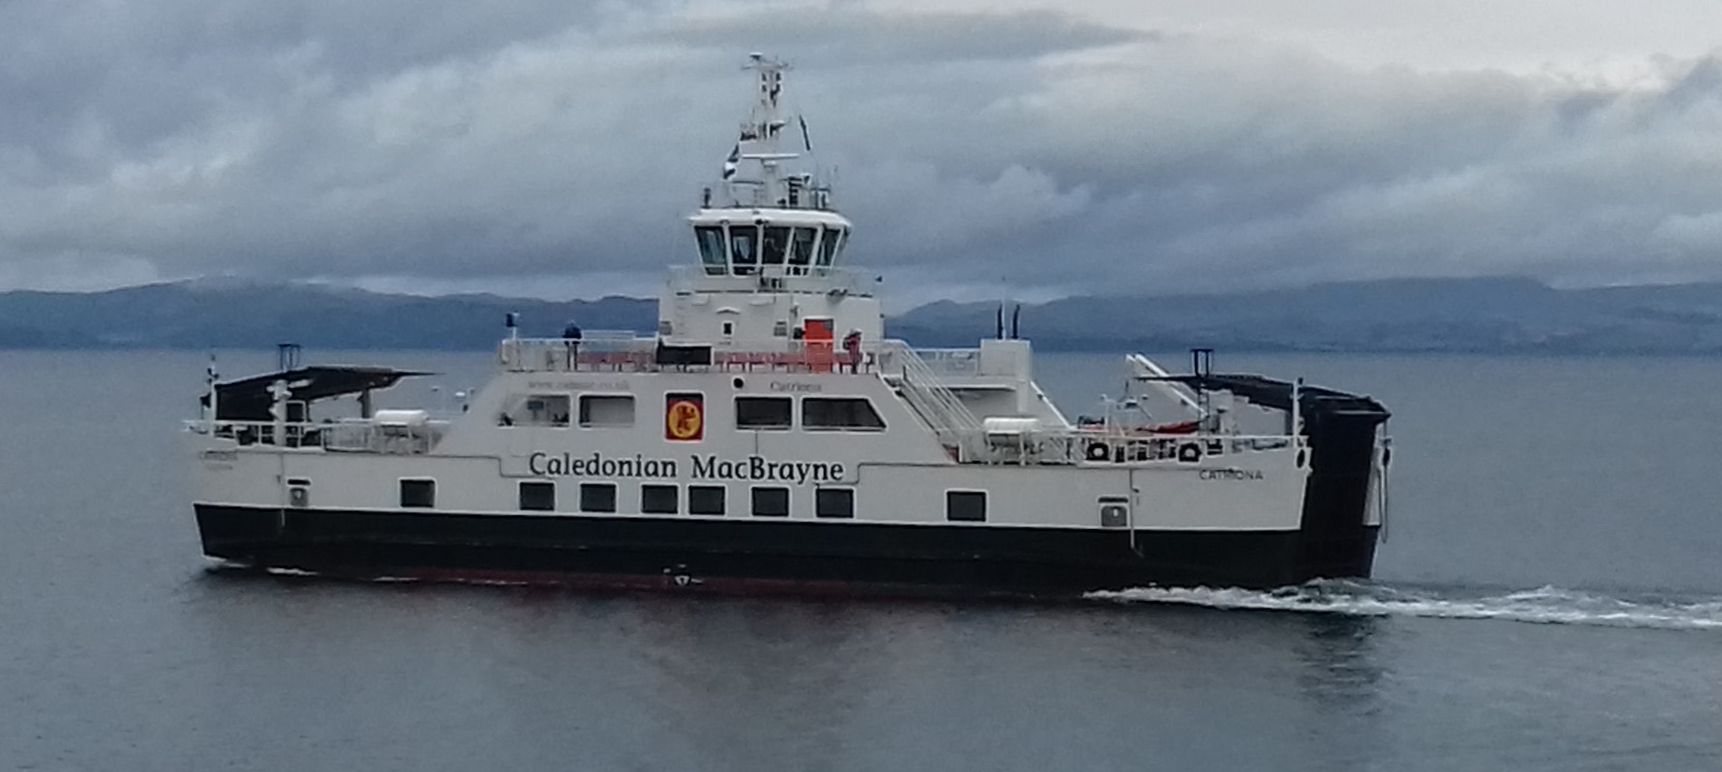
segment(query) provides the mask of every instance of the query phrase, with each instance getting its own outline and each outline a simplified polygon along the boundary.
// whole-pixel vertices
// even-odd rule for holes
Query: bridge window
[[[755,487],[751,489],[752,499],[752,515],[762,517],[787,517],[789,513],[789,489],[785,487]]]
[[[768,265],[782,265],[785,261],[790,239],[790,228],[781,226],[766,226],[764,230],[762,263]]]
[[[794,231],[789,262],[793,266],[810,266],[813,261],[815,244],[819,229],[811,227],[798,227]]]
[[[834,430],[875,431],[885,429],[885,424],[869,399],[862,397],[807,397],[802,400],[802,427],[809,430]]]
[[[718,226],[697,226],[695,230],[702,263],[707,274],[718,275],[726,273],[727,265],[722,228]]]
[[[688,504],[689,514],[697,515],[720,516],[727,514],[725,506],[727,489],[723,486],[701,485],[689,485],[688,490]]]
[[[679,490],[676,485],[664,484],[642,484],[641,489],[641,513],[646,514],[676,514],[679,509]]]
[[[605,513],[612,513],[616,511],[617,486],[613,483],[581,483],[580,488],[580,510],[584,512]]]
[[[521,481],[518,487],[519,509],[526,511],[555,511],[555,483],[539,481]]]
[[[951,521],[968,522],[985,522],[987,511],[987,494],[983,491],[964,491],[952,490],[946,492],[947,504],[947,519]]]
[[[787,397],[751,397],[737,396],[735,400],[736,428],[743,430],[778,430],[789,429],[792,425],[792,399]]]
[[[842,233],[841,229],[829,227],[824,227],[819,249],[818,266],[830,266],[834,263],[839,240]]]
[[[854,490],[850,488],[818,488],[816,492],[816,516],[820,518],[841,518],[845,519],[854,517]]]
[[[399,484],[399,492],[400,506],[404,508],[435,508],[435,492],[436,484],[434,480],[426,479],[400,479]]]
[[[734,271],[737,275],[752,274],[758,261],[758,228],[751,226],[731,226],[729,230],[731,253],[731,259],[734,265]]]
[[[579,426],[589,428],[613,428],[633,426],[635,418],[634,399],[632,395],[612,395],[582,394],[579,400]]]

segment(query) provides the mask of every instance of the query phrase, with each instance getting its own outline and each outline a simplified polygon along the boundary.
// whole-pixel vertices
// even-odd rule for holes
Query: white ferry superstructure
[[[514,577],[619,586],[962,593],[1071,593],[1147,585],[1283,586],[1320,577],[1368,577],[1386,504],[1387,411],[1371,398],[1259,376],[1214,373],[1206,350],[1194,351],[1191,372],[1175,376],[1142,354],[1126,357],[1128,389],[1099,419],[1070,422],[1034,382],[1031,343],[1003,330],[971,349],[923,350],[886,338],[875,277],[843,267],[852,223],[833,207],[832,191],[783,143],[795,130],[782,107],[783,63],[754,54],[755,104],[717,183],[690,218],[699,262],[672,270],[660,300],[659,328],[651,335],[567,332],[557,339],[520,338],[511,316],[494,378],[451,416],[410,409],[374,409],[374,393],[418,373],[376,367],[304,366],[286,356],[277,372],[212,384],[186,434],[196,447],[194,506],[205,555],[227,564],[362,576]],[[1152,402],[1184,412],[1155,422],[1139,408]],[[323,414],[355,396],[356,416],[338,419]]]

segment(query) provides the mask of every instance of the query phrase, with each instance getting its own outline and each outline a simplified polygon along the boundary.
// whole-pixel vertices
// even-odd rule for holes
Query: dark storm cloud
[[[163,2],[143,4],[16,0],[0,6],[0,139],[0,286],[92,286],[216,272],[554,292],[635,286],[688,249],[680,221],[730,145],[749,90],[737,64],[749,50],[770,50],[796,62],[791,93],[808,114],[821,163],[837,167],[841,204],[860,223],[855,255],[925,295],[1007,283],[1040,293],[1237,287],[1374,276],[1528,273],[1567,283],[1722,278],[1722,62],[1662,62],[1666,78],[1622,89],[1544,75],[1355,68],[1284,47],[1190,34],[1152,34],[1048,13],[891,15],[857,6],[576,2]],[[515,276],[572,277],[541,285]]]

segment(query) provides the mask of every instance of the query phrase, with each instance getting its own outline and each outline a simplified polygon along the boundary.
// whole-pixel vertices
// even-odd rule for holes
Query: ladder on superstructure
[[[955,451],[959,461],[978,461],[984,454],[982,423],[943,382],[912,347],[900,341],[888,341],[882,352],[895,367],[886,366],[884,376],[911,407],[930,427],[943,445]]]

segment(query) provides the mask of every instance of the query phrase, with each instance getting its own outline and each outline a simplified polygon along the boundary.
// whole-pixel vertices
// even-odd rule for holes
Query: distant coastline
[[[1140,297],[1084,296],[1022,306],[1021,332],[1043,350],[1173,350],[1205,345],[1235,351],[1312,351],[1398,353],[1722,355],[1722,283],[1557,289],[1523,278],[1368,280],[1238,294]],[[286,340],[324,349],[486,350],[501,337],[504,313],[521,313],[523,334],[553,336],[570,320],[588,329],[653,330],[657,324],[656,299],[619,297],[563,302],[481,295],[430,297],[386,294],[305,284],[196,281],[139,286],[94,293],[0,292],[0,349],[164,349],[265,348]],[[889,318],[889,333],[921,346],[968,346],[995,333],[999,304],[940,301]]]

